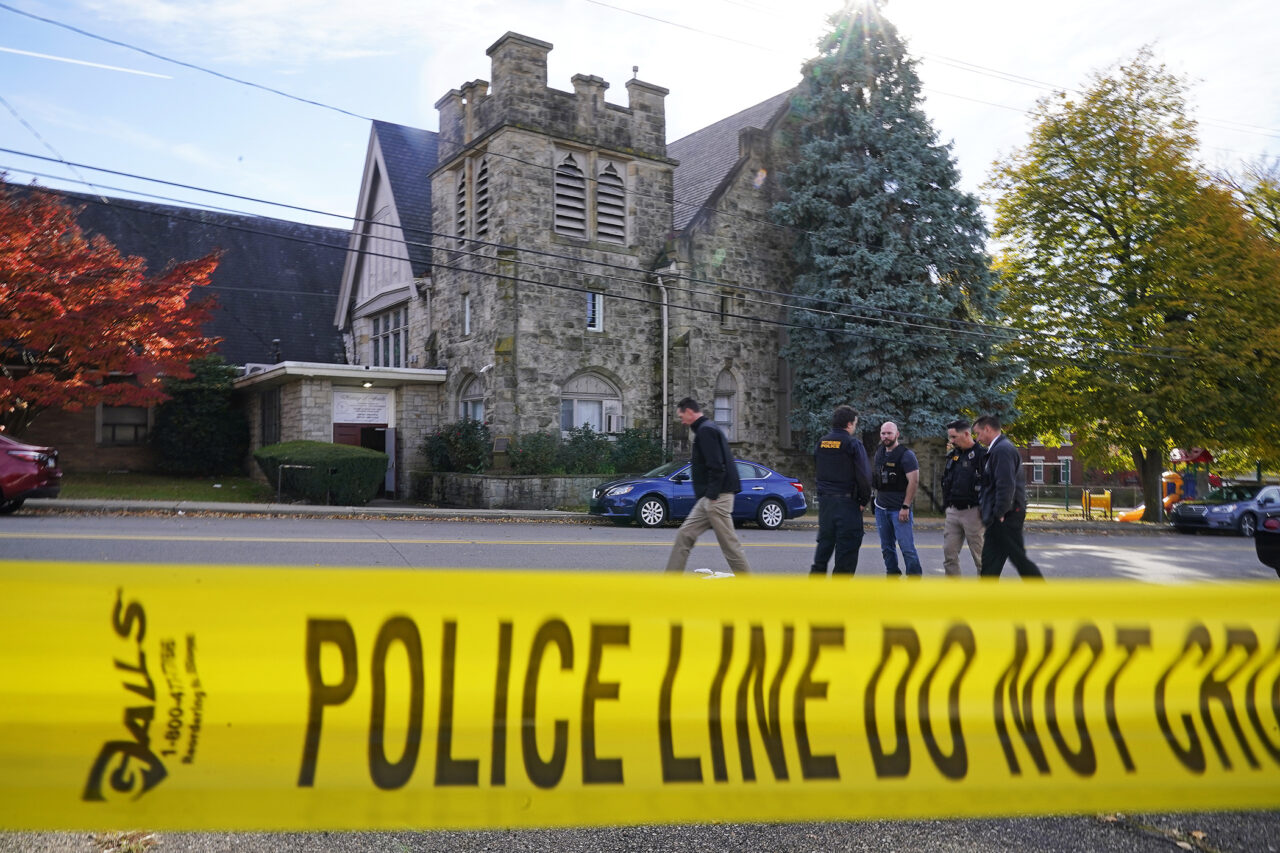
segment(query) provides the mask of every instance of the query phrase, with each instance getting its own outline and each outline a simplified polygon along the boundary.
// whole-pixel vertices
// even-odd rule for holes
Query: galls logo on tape
[[[122,648],[113,655],[114,669],[122,674],[123,707],[122,720],[124,738],[105,741],[91,767],[82,797],[85,801],[105,801],[108,794],[133,795],[135,800],[160,784],[169,774],[165,760],[191,764],[195,761],[206,697],[196,665],[196,637],[189,633],[180,645],[175,637],[160,640],[159,669],[161,685],[153,678],[144,647],[147,631],[147,616],[143,605],[135,599],[127,602],[122,589],[117,591],[110,624]],[[152,726],[156,721],[158,707],[163,707],[159,749],[152,747]]]

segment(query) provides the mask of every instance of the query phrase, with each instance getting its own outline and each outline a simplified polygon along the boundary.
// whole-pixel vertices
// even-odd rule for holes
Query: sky
[[[633,77],[671,90],[666,100],[669,142],[795,86],[838,0],[361,0],[0,0],[0,169],[12,181],[121,196],[145,193],[165,199],[347,229],[356,208],[372,118],[436,131],[438,98],[469,81],[491,77],[487,49],[509,30],[552,43],[548,84],[569,92],[573,74],[595,74],[609,82],[608,102],[626,105],[625,81]],[[1280,66],[1273,47],[1280,34],[1280,4],[1272,0],[1096,0],[889,0],[884,9],[919,63],[926,113],[959,164],[962,188],[981,196],[993,162],[1026,143],[1033,103],[1055,90],[1083,89],[1091,74],[1132,58],[1145,44],[1169,70],[1188,80],[1191,115],[1198,120],[1202,162],[1213,169],[1238,169],[1243,162],[1280,156]]]

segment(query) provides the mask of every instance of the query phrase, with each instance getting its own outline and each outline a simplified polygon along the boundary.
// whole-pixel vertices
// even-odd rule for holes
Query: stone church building
[[[673,411],[676,400],[693,395],[726,430],[737,454],[785,467],[798,461],[789,428],[789,368],[778,356],[785,332],[783,296],[790,282],[788,237],[768,219],[776,194],[777,127],[790,106],[787,92],[672,143],[666,142],[665,89],[633,78],[625,83],[626,106],[607,101],[607,81],[579,73],[568,92],[547,85],[549,43],[509,32],[490,47],[491,79],[467,82],[438,99],[438,133],[377,121],[372,127],[356,219],[334,316],[353,382],[306,376],[300,366],[272,365],[240,382],[262,407],[263,392],[309,383],[316,393],[341,393],[352,422],[320,422],[314,431],[354,443],[358,433],[390,429],[399,455],[410,464],[429,429],[465,416],[486,421],[496,438],[589,425],[601,433],[644,427],[680,448],[687,438]]]

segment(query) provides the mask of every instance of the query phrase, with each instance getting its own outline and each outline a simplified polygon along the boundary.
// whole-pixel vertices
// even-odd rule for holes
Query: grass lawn
[[[211,478],[187,478],[141,473],[80,473],[68,472],[63,476],[61,497],[71,499],[108,499],[233,502],[238,503],[267,503],[275,500],[275,490],[269,485],[240,476],[231,476]]]

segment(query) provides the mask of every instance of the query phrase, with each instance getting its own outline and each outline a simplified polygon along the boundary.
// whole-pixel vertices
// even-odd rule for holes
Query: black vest
[[[899,444],[893,451],[886,453],[883,445],[877,449],[874,460],[873,483],[877,491],[888,492],[900,492],[905,493],[908,485],[906,473],[902,467],[902,460],[908,450],[904,445]]]

